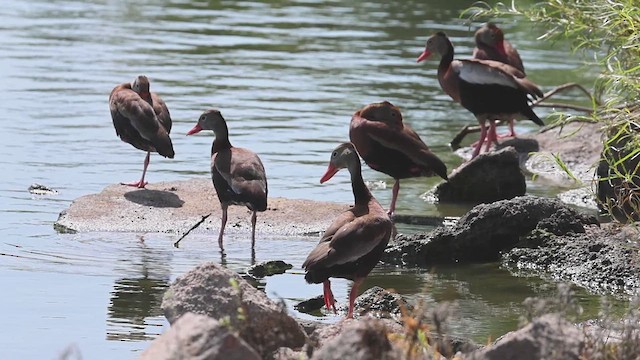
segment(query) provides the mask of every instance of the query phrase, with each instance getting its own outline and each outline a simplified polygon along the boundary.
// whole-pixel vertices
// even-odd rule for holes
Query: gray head
[[[203,130],[212,130],[216,133],[222,132],[228,132],[226,122],[222,115],[220,111],[216,109],[208,109],[202,113],[198,120],[198,123],[186,134],[189,135],[194,134]]]
[[[133,82],[131,86],[133,91],[141,95],[141,96],[145,94],[149,94],[150,88],[150,83],[147,77],[143,75],[139,75]]]
[[[336,174],[340,169],[347,168],[355,168],[353,167],[360,164],[360,159],[355,147],[351,142],[341,144],[332,151],[328,168],[326,172],[319,182],[323,183],[328,180]]]

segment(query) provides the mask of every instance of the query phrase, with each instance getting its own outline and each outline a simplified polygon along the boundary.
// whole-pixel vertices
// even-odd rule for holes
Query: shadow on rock
[[[131,191],[124,194],[125,198],[130,201],[141,205],[162,208],[180,208],[185,203],[174,192],[167,191],[140,189],[140,190]]]

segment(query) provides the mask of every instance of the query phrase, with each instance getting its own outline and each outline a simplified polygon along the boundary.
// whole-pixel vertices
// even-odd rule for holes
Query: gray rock
[[[478,262],[500,260],[501,252],[513,248],[522,237],[534,230],[539,223],[559,212],[554,218],[554,224],[549,223],[549,227],[554,227],[561,231],[579,231],[584,224],[597,224],[595,217],[584,215],[554,199],[531,196],[525,196],[499,202],[477,205],[466,214],[452,227],[438,228],[428,233],[418,233],[408,236],[399,234],[386,250],[381,261],[398,265],[409,265],[425,267],[439,263]]]
[[[376,324],[377,327],[383,326],[388,333],[403,333],[404,329],[402,325],[393,320],[387,319],[377,319],[369,317],[365,317],[364,319],[345,319],[336,323],[321,326],[317,327],[309,337],[310,339],[310,343],[314,349],[318,349],[322,347],[326,344],[331,341],[337,336],[343,334],[348,328],[357,326],[360,321],[364,324]]]
[[[414,308],[405,301],[403,297],[399,294],[390,292],[378,286],[374,286],[356,298],[355,305],[355,313],[361,315],[368,314],[372,316],[380,318],[399,317],[402,313],[403,309],[410,311]],[[347,305],[341,306],[345,312],[347,309]]]
[[[168,330],[155,340],[151,344],[140,356],[139,360],[183,360],[187,359],[218,360],[257,360],[261,359],[257,352],[243,340],[229,331],[228,327],[222,325],[216,320],[206,316],[190,313],[186,313],[177,320]]]
[[[449,176],[449,180],[439,184],[433,192],[440,202],[455,202],[476,203],[491,202],[520,196],[525,194],[526,188],[525,178],[520,169],[518,154],[513,148],[509,147],[499,151],[481,154],[458,168]]]
[[[322,346],[319,350],[315,351],[311,359],[316,360],[379,360],[384,359],[388,360],[397,359],[402,359],[402,354],[400,350],[392,346],[387,336],[389,332],[388,328],[382,320],[370,318],[367,318],[355,321],[343,321],[341,325],[342,329]]]
[[[521,329],[507,334],[498,339],[494,344],[465,355],[462,359],[469,360],[525,360],[558,359],[568,360],[573,359],[579,359],[585,345],[583,333],[576,327],[558,315],[548,314],[540,317]]]
[[[256,278],[262,278],[273,275],[282,274],[294,267],[292,265],[280,260],[273,260],[271,261],[263,262],[256,264],[252,265],[247,271],[247,273]]]
[[[234,272],[214,263],[205,263],[176,279],[165,294],[162,305],[165,315],[171,324],[175,322],[179,317],[188,312],[204,314],[224,322],[228,321],[233,329],[237,330],[241,338],[246,341],[264,357],[281,347],[299,348],[305,343],[306,335],[300,325],[291,317],[287,313],[285,308],[273,302],[262,292],[253,287]]]
[[[273,353],[273,360],[306,360],[310,358],[305,351],[296,351],[290,348],[281,348]]]
[[[546,223],[542,223],[539,228],[521,240],[517,247],[505,252],[502,257],[503,265],[516,274],[534,275],[559,280],[568,281],[588,289],[593,292],[604,294],[609,293],[635,295],[640,291],[640,267],[637,261],[637,250],[640,245],[640,237],[636,229],[629,227],[620,228],[614,224],[586,227],[584,233],[569,232],[563,235],[553,235],[553,229],[548,228]]]

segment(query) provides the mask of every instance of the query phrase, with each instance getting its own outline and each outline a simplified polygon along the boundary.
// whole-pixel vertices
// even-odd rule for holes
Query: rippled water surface
[[[172,137],[177,156],[172,161],[153,154],[147,178],[152,182],[207,177],[211,136],[184,137],[206,107],[219,107],[229,122],[232,143],[258,152],[267,168],[271,196],[352,202],[348,176],[340,175],[322,187],[317,181],[324,171],[330,150],[346,139],[350,115],[363,104],[386,99],[400,106],[407,121],[452,170],[460,161],[446,145],[461,126],[473,122],[471,115],[444,95],[435,79],[436,60],[415,64],[427,36],[435,30],[447,30],[460,57],[470,56],[472,30],[457,17],[465,1],[270,1],[258,2],[165,0],[126,1],[122,0],[7,0],[0,6],[0,56],[2,144],[0,195],[0,306],[3,322],[0,332],[0,357],[4,359],[55,358],[68,347],[88,359],[134,358],[168,326],[159,308],[163,292],[175,277],[204,261],[220,261],[213,239],[194,234],[178,250],[171,246],[174,237],[161,234],[56,234],[51,224],[75,197],[101,191],[107,184],[138,179],[144,154],[117,139],[108,112],[108,94],[116,84],[131,81],[137,74],[146,74],[169,106],[174,122]],[[551,292],[555,286],[535,279],[514,278],[495,264],[432,269],[427,271],[378,267],[364,286],[382,285],[431,304],[449,300],[457,301],[451,332],[483,342],[516,327],[524,297]],[[545,89],[573,80],[590,86],[594,74],[563,46],[535,40],[542,31],[524,22],[505,21],[502,25],[524,59],[530,77]],[[294,269],[260,284],[272,298],[284,298],[288,305],[320,293],[320,287],[305,284],[299,267],[317,238],[268,238],[257,241],[257,261],[282,259],[294,264]],[[438,180],[421,178],[403,181],[398,206],[399,213],[456,216],[466,209],[438,208],[419,199]],[[229,236],[226,265],[243,272],[250,261],[248,240]],[[373,192],[384,206],[390,202],[392,179],[365,167],[364,178],[388,185]],[[30,195],[26,189],[34,181],[58,189],[59,195],[44,197]],[[337,300],[345,302],[349,284],[345,281],[335,281]],[[529,182],[535,194],[549,194],[557,191]],[[532,123],[520,122],[517,129],[523,132],[532,129]],[[580,293],[585,304],[593,303],[595,298]],[[321,320],[336,321],[332,315]]]

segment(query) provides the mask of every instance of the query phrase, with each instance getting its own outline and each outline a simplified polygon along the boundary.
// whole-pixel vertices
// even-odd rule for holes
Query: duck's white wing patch
[[[468,83],[480,85],[499,85],[506,86],[518,89],[519,87],[515,79],[510,75],[498,69],[484,63],[475,61],[463,61],[457,60],[452,63],[453,70],[458,73],[460,78]]]

